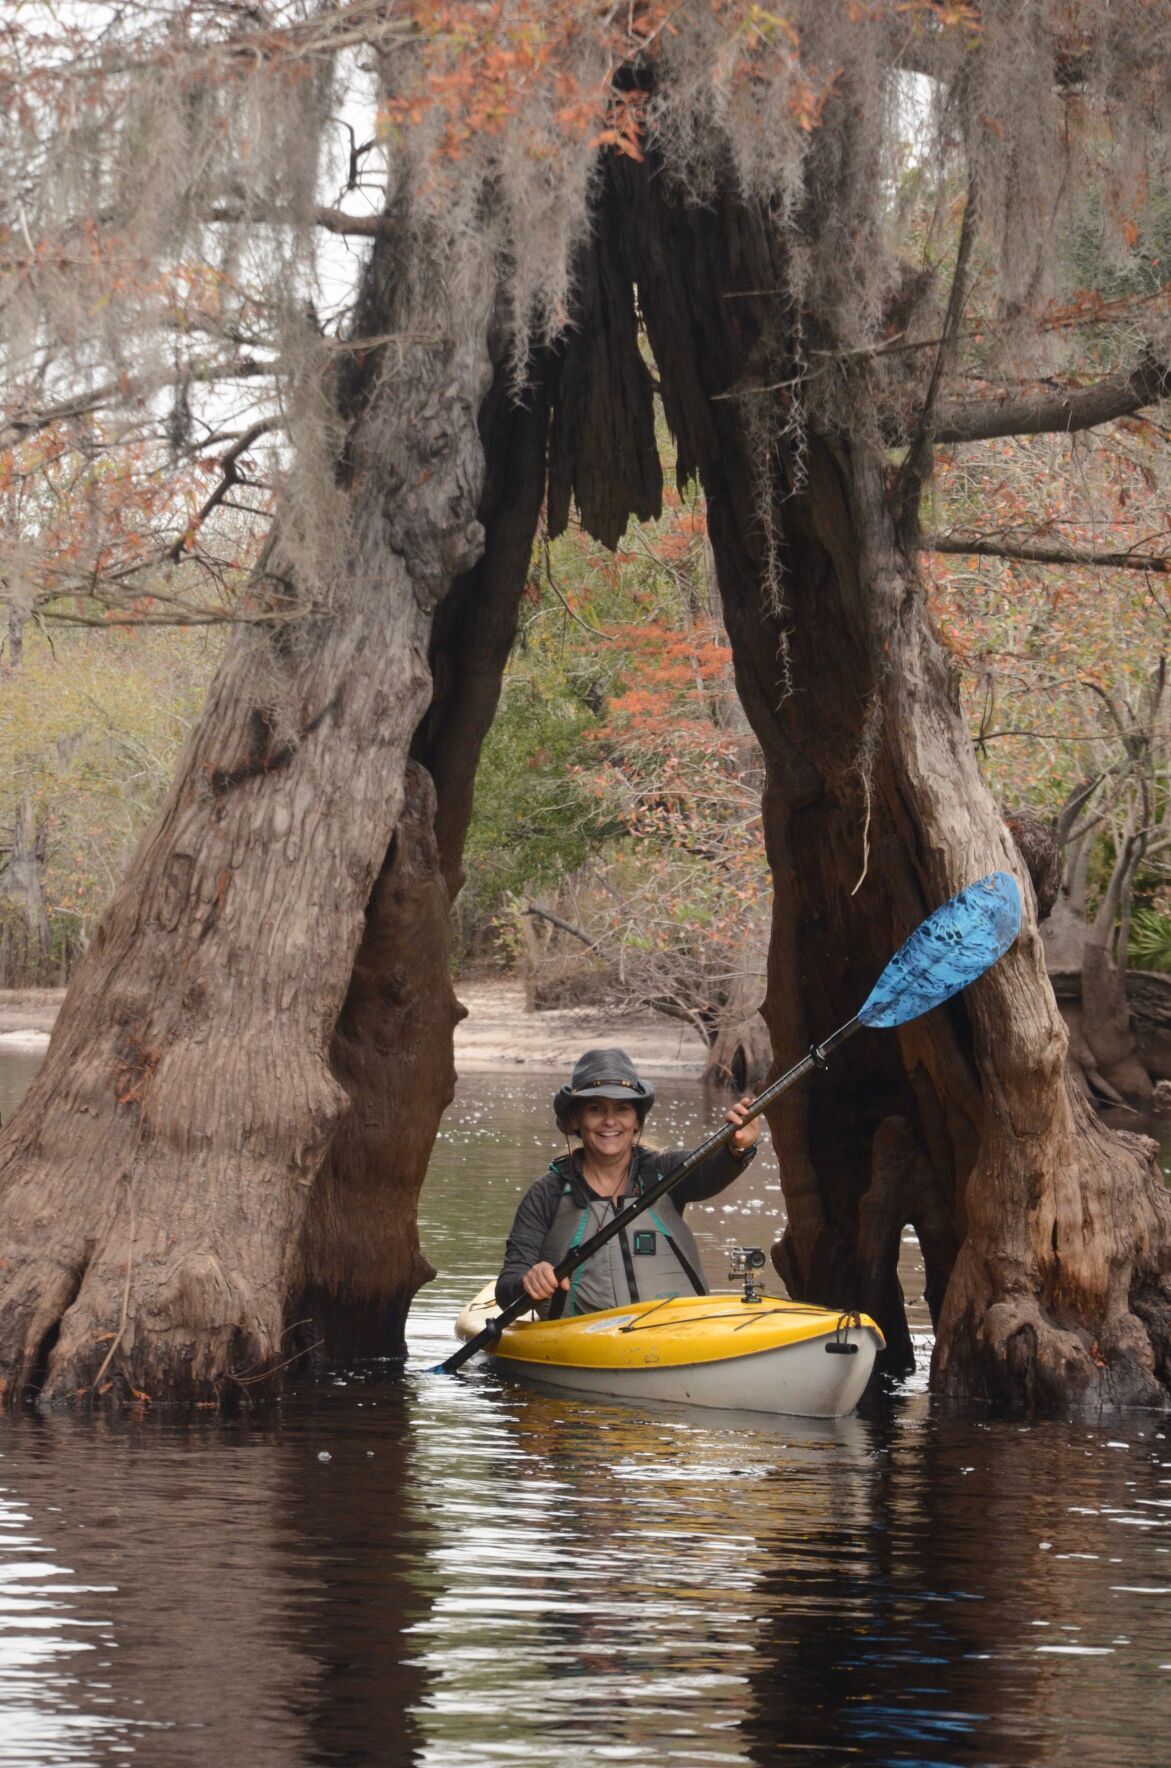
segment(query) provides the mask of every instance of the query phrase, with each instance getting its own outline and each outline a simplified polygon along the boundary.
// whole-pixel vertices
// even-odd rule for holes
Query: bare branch
[[[588,934],[551,912],[529,903],[520,912],[525,916],[545,920],[560,930],[584,944],[591,950],[598,950],[598,942],[590,938]]]
[[[312,219],[317,226],[335,235],[366,238],[393,237],[401,234],[401,225],[385,214],[354,214],[333,206],[317,205],[312,212]],[[261,203],[254,200],[247,203],[220,203],[205,213],[209,222],[233,225],[243,223],[296,223],[302,218],[293,208]]]
[[[1078,817],[1088,804],[1105,777],[1105,773],[1100,773],[1078,784],[1067,797],[1054,821],[1054,834],[1059,846],[1074,840],[1074,828]],[[1096,826],[1102,818],[1098,817],[1092,826]]]
[[[1042,393],[1016,400],[970,402],[943,410],[932,432],[936,444],[964,443],[1016,435],[1082,431],[1134,413],[1171,396],[1171,369],[1148,353],[1130,373],[1108,377],[1092,385],[1058,394]]]
[[[0,425],[0,443],[25,440],[59,423],[88,415],[107,405],[118,405],[141,400],[171,384],[173,376],[169,371],[166,375],[113,380],[48,406],[17,412]],[[187,372],[192,382],[202,385],[215,381],[241,379],[274,374],[274,366],[249,357],[235,357],[218,362],[195,364]]]
[[[228,625],[283,625],[325,617],[327,611],[315,606],[298,609],[246,609],[218,610],[180,602],[178,598],[168,598],[171,611],[158,615],[148,613],[120,612],[113,608],[99,616],[46,608],[37,609],[37,623],[50,622],[55,625],[103,630],[114,628],[223,626]],[[152,600],[163,599],[153,595]]]
[[[593,626],[577,614],[556,582],[552,569],[550,543],[546,533],[542,542],[546,581],[566,612],[575,622],[592,635],[610,643],[611,635]]]
[[[240,481],[238,463],[260,436],[283,427],[278,420],[262,419],[250,426],[221,458],[222,477],[195,517],[164,555],[167,562],[176,563],[190,546],[206,519],[224,499],[232,486]]]
[[[1086,675],[1081,678],[1083,686],[1098,697],[1105,707],[1108,715],[1114,725],[1119,737],[1125,741],[1131,729],[1131,724],[1128,718],[1123,716],[1123,712],[1114,696],[1090,676]]]
[[[1171,556],[1126,551],[1122,552],[1101,551],[1058,544],[1019,543],[953,530],[946,533],[924,536],[921,543],[922,550],[943,554],[978,556],[1043,564],[1132,570],[1155,574],[1171,574]]]

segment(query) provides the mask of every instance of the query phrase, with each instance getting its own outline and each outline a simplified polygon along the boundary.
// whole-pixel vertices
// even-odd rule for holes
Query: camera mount
[[[758,1303],[764,1298],[759,1286],[764,1280],[756,1274],[763,1270],[767,1260],[762,1249],[754,1247],[735,1247],[730,1250],[730,1280],[742,1280],[744,1286],[742,1300],[749,1303]]]

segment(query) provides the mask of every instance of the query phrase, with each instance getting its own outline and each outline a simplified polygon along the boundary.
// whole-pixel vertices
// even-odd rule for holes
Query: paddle
[[[1012,945],[1020,926],[1021,900],[1015,878],[999,871],[978,880],[929,915],[891,958],[858,1013],[751,1102],[743,1121],[758,1117],[777,1097],[815,1067],[824,1066],[829,1055],[860,1027],[891,1028],[913,1020],[955,995],[989,969]],[[570,1252],[554,1270],[558,1280],[567,1276],[732,1138],[738,1126],[728,1121],[689,1155],[683,1164],[641,1194],[592,1237]],[[452,1373],[499,1338],[505,1327],[535,1305],[525,1293],[488,1322],[484,1329],[435,1368],[434,1373]]]

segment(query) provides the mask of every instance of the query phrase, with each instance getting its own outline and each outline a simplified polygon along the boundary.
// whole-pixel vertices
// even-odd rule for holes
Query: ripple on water
[[[98,1670],[109,1670],[109,1660],[101,1655],[113,1649],[113,1626],[99,1599],[111,1595],[109,1587],[77,1583],[72,1567],[56,1561],[49,1546],[34,1533],[31,1512],[5,1488],[0,1488],[0,1759],[14,1763],[88,1762],[103,1739],[114,1742],[124,1729],[123,1720],[92,1709],[115,1701],[108,1685],[87,1674],[84,1682],[90,1693],[79,1699],[83,1685],[82,1654],[99,1654]]]
[[[1171,1452],[1161,1426],[1140,1416],[1103,1430],[937,1417],[913,1381],[878,1416],[827,1423],[605,1406],[505,1386],[483,1367],[455,1379],[426,1373],[452,1347],[451,1318],[494,1266],[516,1198],[549,1151],[547,1088],[498,1090],[479,1076],[447,1118],[423,1201],[422,1246],[442,1271],[411,1317],[411,1374],[352,1370],[258,1418],[15,1419],[0,1427],[0,1762],[49,1765],[136,1759],[152,1768],[372,1763],[440,1768],[606,1762],[669,1765],[862,1762],[1147,1768],[1165,1758]],[[779,1207],[774,1166],[762,1157],[746,1177],[739,1215],[706,1214],[699,1225],[710,1273],[719,1278],[728,1240],[768,1243]],[[695,1141],[713,1115],[698,1089],[663,1088],[670,1139]],[[913,1243],[904,1267],[921,1365],[930,1346]]]

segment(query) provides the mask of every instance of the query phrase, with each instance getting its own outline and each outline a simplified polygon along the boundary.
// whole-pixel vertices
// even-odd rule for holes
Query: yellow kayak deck
[[[551,1321],[528,1318],[508,1326],[490,1352],[493,1356],[511,1361],[579,1368],[610,1369],[686,1366],[746,1358],[819,1339],[834,1339],[867,1330],[881,1349],[883,1336],[870,1316],[841,1312],[767,1296],[748,1303],[738,1293],[714,1294],[628,1304],[624,1307]],[[476,1297],[457,1323],[457,1333],[466,1340],[482,1327],[496,1309],[490,1285]]]

